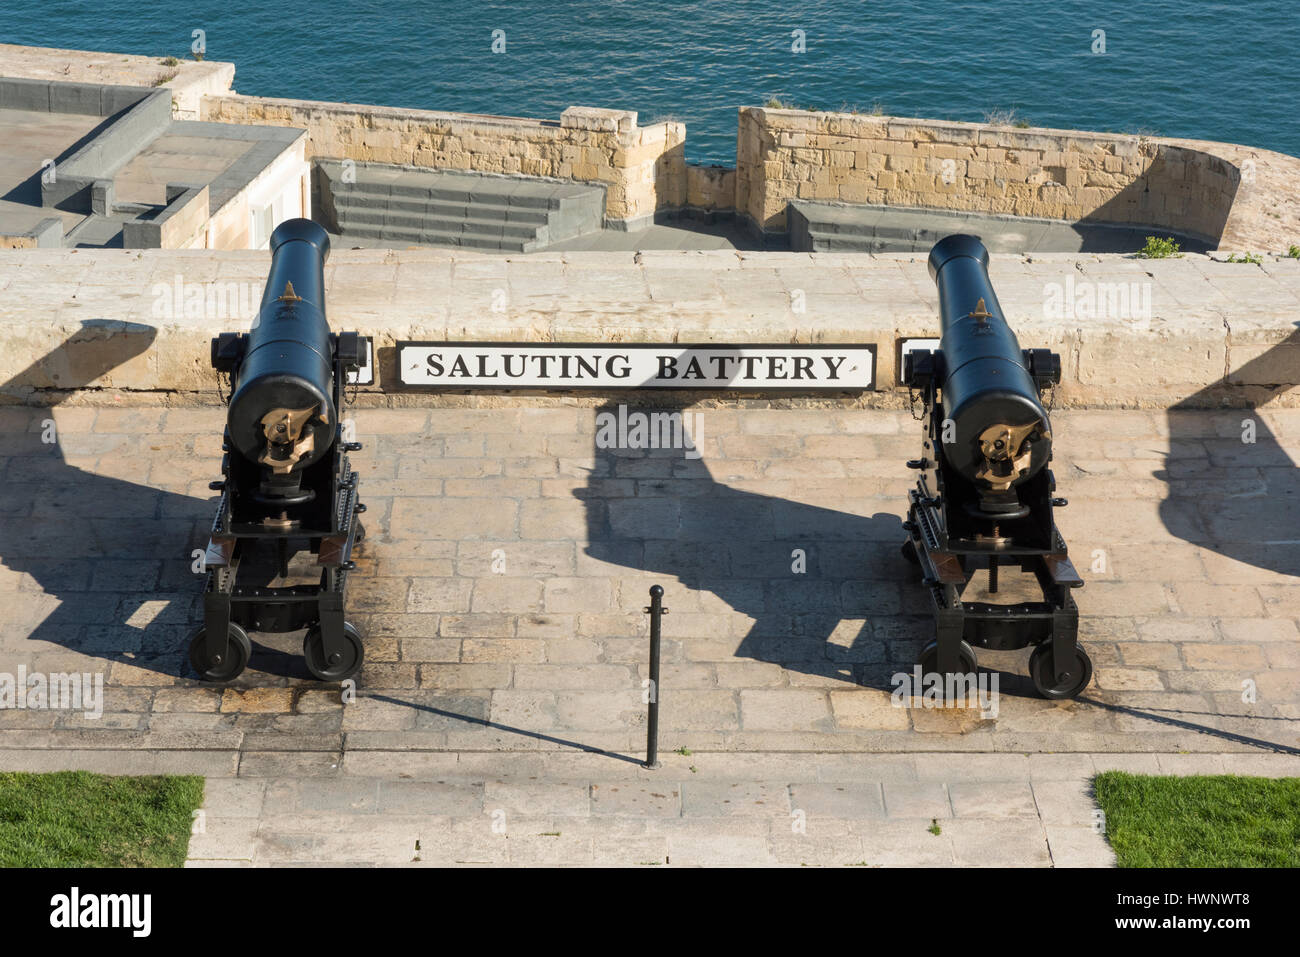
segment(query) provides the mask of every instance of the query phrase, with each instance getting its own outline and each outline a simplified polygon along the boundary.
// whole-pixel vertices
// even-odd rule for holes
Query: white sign
[[[406,388],[468,388],[629,389],[654,388],[741,390],[868,390],[874,387],[875,345],[804,346],[800,345],[684,345],[535,343],[456,343],[398,342],[399,385]]]

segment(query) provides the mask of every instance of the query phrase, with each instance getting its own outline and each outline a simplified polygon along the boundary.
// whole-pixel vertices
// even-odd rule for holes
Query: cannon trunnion
[[[1060,380],[1060,357],[1044,349],[1022,350],[1004,316],[988,277],[988,252],[976,237],[953,234],[933,246],[928,268],[939,289],[942,334],[938,351],[913,351],[904,357],[902,381],[924,401],[922,456],[907,463],[920,474],[911,494],[903,554],[918,566],[933,603],[937,638],[923,650],[919,663],[923,673],[957,674],[975,671],[975,648],[1016,649],[1034,645],[1028,671],[1039,693],[1049,698],[1073,698],[1087,686],[1092,674],[1091,660],[1077,641],[1078,611],[1070,590],[1082,586],[1054,520],[1054,509],[1067,503],[1055,496],[1055,480],[1049,467],[1053,435],[1040,393]],[[1028,575],[1042,597],[1008,604],[964,599],[975,571],[987,568],[986,589],[991,599],[999,592],[999,568],[1013,568]]]
[[[282,223],[271,236],[272,264],[258,316],[249,333],[224,333],[212,341],[212,365],[232,381],[223,445],[222,480],[210,484],[221,495],[205,556],[204,625],[191,641],[190,658],[195,671],[205,680],[226,683],[242,673],[252,652],[248,631],[287,632],[306,628],[304,655],[308,672],[322,681],[339,681],[355,675],[363,661],[361,634],[344,617],[348,577],[355,568],[352,551],[364,537],[356,474],[347,454],[362,449],[359,443],[344,441],[342,414],[347,373],[360,367],[364,346],[357,333],[331,333],[325,315],[323,268],[329,252],[328,236],[319,225],[301,218]],[[315,557],[318,580],[290,580],[291,562],[302,553]],[[295,569],[295,579],[314,579],[316,575]]]

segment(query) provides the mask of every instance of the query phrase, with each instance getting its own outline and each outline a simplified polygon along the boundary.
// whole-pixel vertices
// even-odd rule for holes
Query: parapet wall
[[[200,96],[230,91],[235,74],[235,64],[226,62],[145,56],[112,52],[90,51],[37,47],[0,43],[0,76],[57,82],[62,85],[77,83],[111,87],[165,88],[172,94],[173,114],[177,119],[198,120]]]
[[[202,97],[202,119],[217,122],[299,127],[308,131],[308,156],[436,169],[533,176],[600,184],[606,188],[606,218],[627,225],[650,219],[658,208],[681,206],[686,190],[683,123],[667,122],[639,127],[636,112],[575,107],[565,110],[559,122],[371,106],[229,95]]]
[[[397,388],[394,342],[404,339],[442,341],[632,343],[874,344],[878,392],[793,399],[776,394],[741,400],[904,407],[908,393],[897,385],[901,341],[938,336],[937,295],[923,254],[813,254],[725,251],[539,253],[517,258],[434,249],[336,250],[325,267],[330,327],[374,337],[378,383],[362,391],[369,404],[534,403],[538,394],[413,395]],[[1268,256],[1259,263],[1229,263],[1201,255],[1152,262],[1110,255],[993,256],[990,276],[1022,347],[1048,347],[1062,356],[1063,378],[1053,397],[1057,407],[1300,406],[1300,260]],[[0,252],[0,402],[46,403],[73,391],[72,401],[123,404],[219,402],[217,377],[208,364],[209,340],[223,331],[247,331],[261,298],[270,257],[257,251],[31,250]],[[575,392],[559,401],[599,401]]]
[[[984,212],[1065,220],[1145,226],[1197,237],[1223,249],[1284,250],[1300,236],[1300,206],[1293,201],[1293,185],[1300,174],[1300,159],[1265,150],[1201,141],[861,115],[742,107],[738,127],[736,208],[764,233],[785,233],[787,205],[792,199]]]

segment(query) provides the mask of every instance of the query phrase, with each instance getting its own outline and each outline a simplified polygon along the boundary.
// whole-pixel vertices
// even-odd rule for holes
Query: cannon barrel
[[[1016,337],[1006,321],[988,275],[989,253],[977,237],[955,234],[940,241],[931,250],[928,262],[930,274],[937,284],[940,300],[942,369],[939,382],[943,418],[951,423],[951,434],[943,447],[950,463],[969,480],[1002,493],[1034,476],[1050,460],[1051,436],[1049,417],[1040,400],[1036,375],[1031,372]]]
[[[325,312],[323,268],[329,252],[329,238],[322,226],[305,219],[291,219],[276,227],[270,240],[272,261],[259,312],[250,330],[232,382],[232,393],[228,413],[228,430],[234,450],[247,459],[265,466],[274,475],[285,479],[319,460],[330,448],[338,431],[337,412],[333,400],[334,375],[333,346]]]

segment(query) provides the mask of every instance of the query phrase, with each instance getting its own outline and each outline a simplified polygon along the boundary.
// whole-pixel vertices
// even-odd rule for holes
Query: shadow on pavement
[[[14,668],[48,652],[40,643],[172,676],[191,676],[187,648],[201,618],[201,577],[192,571],[192,550],[205,546],[214,508],[213,500],[163,491],[148,485],[148,462],[142,461],[137,481],[103,475],[87,469],[105,452],[118,451],[129,461],[131,445],[110,446],[124,437],[97,433],[60,434],[52,406],[0,406],[28,419],[27,429],[2,433],[5,485],[0,526],[0,564],[35,581],[20,590],[21,608],[9,611],[9,623],[27,643]],[[23,394],[34,388],[60,390],[48,394],[57,401],[62,392],[83,389],[111,370],[147,352],[158,331],[149,325],[90,319],[59,346],[0,386],[0,393]],[[300,657],[255,645],[249,675],[256,682],[255,670],[271,676],[307,676]],[[7,658],[20,647],[10,640],[4,649]],[[193,456],[194,448],[176,448],[175,455]],[[148,435],[131,437],[146,444]]]

